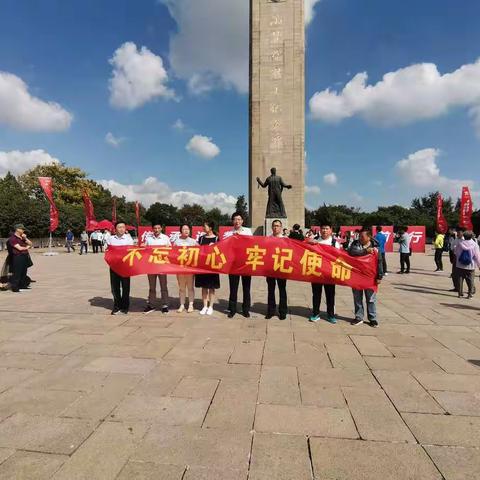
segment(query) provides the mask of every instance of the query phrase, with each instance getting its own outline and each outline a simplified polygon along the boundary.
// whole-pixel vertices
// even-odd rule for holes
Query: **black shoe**
[[[152,306],[148,305],[147,305],[144,310],[143,312],[144,314],[148,314],[154,311],[155,310]]]
[[[279,315],[279,320],[286,320],[287,316],[286,318],[286,315]]]
[[[265,314],[265,319],[269,320],[270,319],[274,316],[271,314],[267,314],[266,316]]]
[[[20,293],[20,289],[12,289],[11,291],[15,293]]]
[[[472,299],[473,297],[473,295],[472,294],[468,294],[466,298],[468,299]]]
[[[243,312],[243,316],[246,318],[250,318],[250,313],[248,312]]]
[[[126,315],[130,312],[129,311],[124,309],[120,311],[122,312],[121,313],[125,315]]]
[[[403,272],[406,274],[410,274],[410,273],[409,269],[408,271]]]
[[[229,318],[233,318],[235,316],[236,312],[229,312],[227,316]]]
[[[168,306],[163,306],[161,311],[162,311],[163,314],[167,314],[169,313],[169,309]]]
[[[363,324],[365,320],[357,318],[351,322],[351,325],[355,326],[358,325]]]
[[[111,313],[111,315],[116,315],[120,314],[120,310],[118,309],[113,309]]]
[[[402,271],[398,271],[397,274],[403,274],[406,272]]]
[[[369,322],[371,327],[376,328],[378,328],[378,324],[379,325],[377,321],[375,320],[370,320],[370,322]]]

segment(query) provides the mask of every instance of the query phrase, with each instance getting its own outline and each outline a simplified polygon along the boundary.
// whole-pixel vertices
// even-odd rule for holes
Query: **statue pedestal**
[[[282,229],[285,228],[289,228],[288,218],[281,218],[275,217],[273,218],[265,218],[263,234],[265,236],[270,236],[272,233],[272,222],[276,220],[280,220],[282,223]]]

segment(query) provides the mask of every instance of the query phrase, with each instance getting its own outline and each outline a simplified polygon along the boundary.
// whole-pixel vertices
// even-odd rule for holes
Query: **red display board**
[[[409,226],[407,232],[411,239],[410,246],[412,253],[425,253],[426,239],[426,226]]]
[[[387,236],[387,240],[385,245],[385,249],[386,253],[392,253],[394,250],[394,227],[392,226],[382,226],[382,233]],[[372,232],[374,236],[377,234],[377,227],[375,226],[373,227],[372,228]]]

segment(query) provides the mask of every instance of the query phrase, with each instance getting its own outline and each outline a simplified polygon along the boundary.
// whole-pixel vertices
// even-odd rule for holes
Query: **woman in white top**
[[[194,311],[194,274],[177,274],[177,279],[179,287],[180,306],[177,313],[182,313],[185,309],[185,304],[187,289],[188,293],[189,305],[187,310],[188,314]],[[185,247],[189,247],[198,245],[194,239],[190,237],[190,227],[187,225],[182,225],[180,231],[180,235],[173,243],[174,246]]]

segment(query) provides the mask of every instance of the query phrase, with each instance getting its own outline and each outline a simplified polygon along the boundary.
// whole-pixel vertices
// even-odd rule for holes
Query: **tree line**
[[[93,202],[97,220],[111,219],[113,198],[112,192],[93,180],[89,179],[87,173],[79,168],[67,166],[63,164],[38,166],[17,177],[9,173],[0,180],[0,237],[8,236],[14,224],[20,222],[28,226],[31,237],[47,237],[49,222],[49,205],[38,182],[39,176],[52,177],[54,188],[54,197],[59,213],[59,226],[54,235],[63,236],[69,227],[77,236],[85,227],[85,217],[83,203],[83,191],[87,190]],[[413,199],[409,208],[398,205],[381,206],[374,212],[363,212],[358,208],[345,205],[324,205],[314,210],[305,210],[306,226],[318,225],[326,221],[337,227],[341,225],[361,225],[365,226],[382,225],[404,226],[409,225],[425,225],[429,236],[433,235],[435,228],[437,192],[432,192],[424,196]],[[212,221],[217,225],[230,225],[230,216],[221,212],[218,208],[207,209],[197,204],[185,205],[179,208],[173,205],[157,202],[146,208],[140,207],[141,224],[147,225],[154,221],[167,225],[179,225],[183,223],[191,225],[200,225],[207,221]],[[128,202],[125,197],[116,197],[117,217],[132,225],[136,225],[135,210],[135,202]],[[447,197],[444,201],[444,214],[450,226],[456,226],[459,218],[459,200],[455,201]],[[248,221],[248,208],[244,194],[237,197],[236,210],[241,212]],[[476,210],[472,218],[476,231],[480,231],[480,210]]]

